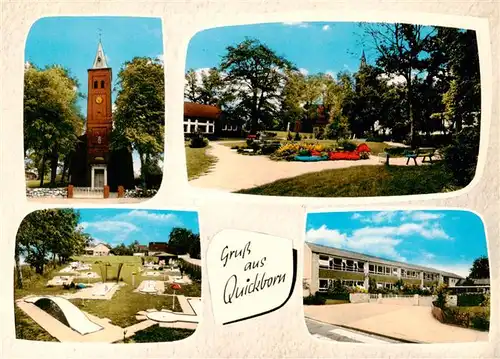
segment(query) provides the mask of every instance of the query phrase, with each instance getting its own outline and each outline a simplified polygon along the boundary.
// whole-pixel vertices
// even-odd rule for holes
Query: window
[[[375,270],[375,269],[374,265],[370,264],[369,265],[369,272],[373,273]]]
[[[101,80],[101,88],[104,88],[104,80]]]
[[[97,89],[98,87],[98,81],[96,81],[98,80],[94,81],[93,86],[94,89]]]
[[[184,131],[186,134],[187,130],[187,124],[182,125],[184,126]]]
[[[324,290],[323,291],[327,290],[328,286],[328,280],[324,279],[320,279],[319,282],[319,289],[320,291]]]
[[[385,267],[385,273],[386,275],[390,275],[391,271],[391,268],[389,267]]]

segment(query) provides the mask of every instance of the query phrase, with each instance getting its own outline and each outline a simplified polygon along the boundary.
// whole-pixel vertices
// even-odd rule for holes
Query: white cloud
[[[336,73],[332,70],[326,70],[325,73],[326,75],[330,76],[334,79],[336,79]]]
[[[382,211],[369,215],[358,214],[359,216],[354,219],[360,219],[362,222],[367,223],[374,223],[378,224],[384,222],[392,222],[392,221],[396,215],[397,211]]]
[[[324,25],[322,28],[323,31],[328,31],[330,28],[330,26],[328,25]]]
[[[304,28],[307,28],[309,25],[307,23],[301,22],[295,22],[291,21],[293,22],[283,22],[284,25],[292,26],[296,26]]]
[[[163,222],[167,222],[174,225],[179,225],[181,222],[179,218],[175,214],[169,213],[160,213],[160,214],[147,211],[148,210],[140,210],[136,209],[126,213],[115,216],[116,219],[133,218],[140,218],[145,219],[149,221]]]
[[[309,72],[307,69],[303,68],[299,68],[299,72],[305,76],[306,76],[310,73]]]
[[[316,243],[332,247],[352,250],[358,252],[389,258],[400,261],[406,261],[406,258],[402,256],[397,252],[396,247],[402,240],[387,236],[382,233],[374,233],[355,231],[351,236],[334,229],[329,229],[324,225],[317,229],[310,229],[306,234],[307,240],[310,242]]]
[[[407,211],[406,213],[408,217],[409,218],[414,221],[424,221],[435,220],[443,217],[441,216],[443,215],[436,213],[425,212],[419,211],[414,211],[416,212],[411,211]],[[403,214],[402,219],[403,220],[407,219],[406,218]]]
[[[95,229],[101,232],[125,232],[129,233],[138,230],[139,228],[133,224],[123,221],[117,221],[109,220],[107,221],[85,222],[81,223],[82,228],[85,230],[91,229]]]

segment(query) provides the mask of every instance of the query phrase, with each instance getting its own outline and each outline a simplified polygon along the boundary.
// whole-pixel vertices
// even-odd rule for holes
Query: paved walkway
[[[306,324],[310,333],[317,339],[327,340],[341,342],[363,343],[376,344],[401,343],[398,341],[389,339],[370,334],[368,334],[353,330],[341,328],[327,323],[324,323],[310,319],[306,319]]]
[[[402,340],[426,343],[475,342],[480,341],[488,341],[488,333],[479,331],[442,324],[433,317],[430,307],[393,305],[389,304],[360,303],[358,304],[348,304],[313,306],[304,306],[306,318],[341,326],[352,328],[393,338],[398,338]]]
[[[298,176],[307,173],[331,169],[345,168],[354,166],[367,165],[382,165],[385,160],[373,154],[368,160],[348,161],[294,162],[282,161],[274,161],[265,156],[252,156],[239,154],[232,150],[228,147],[216,142],[211,142],[211,147],[207,150],[209,154],[218,158],[218,160],[210,172],[198,178],[191,180],[190,184],[197,187],[217,189],[228,192],[232,192],[255,187],[281,179]],[[391,158],[390,165],[406,165],[406,158]],[[417,158],[417,164],[422,165],[422,158]],[[414,165],[412,160],[409,165]]]

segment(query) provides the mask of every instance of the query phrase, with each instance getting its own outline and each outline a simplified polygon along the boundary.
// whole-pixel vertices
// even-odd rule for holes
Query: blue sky
[[[362,31],[356,22],[309,22],[307,23],[277,23],[223,27],[206,30],[195,35],[191,40],[188,48],[186,69],[197,69],[218,66],[222,57],[226,54],[226,47],[240,43],[247,37],[257,39],[271,48],[279,55],[284,56],[299,68],[304,69],[309,73],[336,73],[347,70],[353,72],[358,69],[363,48],[360,44]],[[368,62],[374,62],[370,53],[367,48],[366,54]]]
[[[127,245],[137,240],[141,244],[147,245],[150,242],[168,242],[169,234],[174,227],[180,227],[192,230],[194,234],[199,232],[198,217],[197,212],[183,211],[152,210],[134,209],[79,209],[81,218],[79,223],[83,228],[85,232],[91,235],[93,239],[115,246],[123,243]]]
[[[471,212],[458,210],[442,210],[422,211],[379,211],[310,213],[307,218],[306,233],[306,241],[365,254],[426,266],[451,272],[464,276],[468,275],[472,262],[477,258],[487,254],[487,246],[483,222],[477,215]]]

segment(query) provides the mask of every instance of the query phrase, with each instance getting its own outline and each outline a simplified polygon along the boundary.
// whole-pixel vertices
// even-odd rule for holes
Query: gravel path
[[[218,160],[210,172],[198,178],[191,180],[190,184],[196,187],[216,189],[229,192],[256,187],[268,183],[281,179],[298,176],[307,173],[320,171],[330,169],[336,169],[364,165],[382,165],[385,159],[380,158],[375,155],[370,156],[371,159],[355,161],[337,161],[303,162],[274,161],[265,156],[252,156],[239,154],[232,150],[228,147],[216,142],[212,142],[208,153],[218,158]],[[390,165],[406,165],[406,158],[391,158]],[[416,162],[420,165],[422,160],[420,157]],[[412,160],[409,165],[414,165]]]

